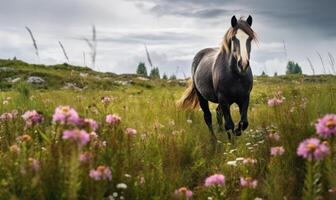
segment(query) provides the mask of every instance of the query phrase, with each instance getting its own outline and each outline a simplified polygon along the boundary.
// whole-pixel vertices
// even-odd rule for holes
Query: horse
[[[204,120],[211,134],[214,141],[217,141],[212,125],[212,116],[209,107],[209,101],[218,104],[216,111],[219,129],[223,132],[223,116],[225,121],[225,126],[229,139],[231,139],[231,133],[239,137],[248,126],[248,111],[250,96],[253,85],[253,76],[249,60],[250,60],[251,44],[252,40],[257,40],[255,32],[251,29],[252,23],[252,17],[249,15],[245,21],[242,17],[238,20],[234,15],[231,19],[231,26],[226,33],[220,47],[218,48],[206,48],[198,52],[194,58],[192,64],[192,73],[191,82],[181,98],[177,103],[179,107],[186,109],[191,108],[195,108],[199,105],[204,113]],[[231,116],[230,107],[234,103],[238,104],[240,115],[240,120],[236,128]]]

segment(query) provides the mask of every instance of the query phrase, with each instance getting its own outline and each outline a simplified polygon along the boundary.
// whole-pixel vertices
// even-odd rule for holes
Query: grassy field
[[[336,186],[335,151],[336,123],[327,126],[332,132],[333,136],[327,138],[319,137],[316,133],[315,124],[318,119],[329,113],[336,113],[336,79],[332,76],[298,76],[256,77],[249,112],[249,128],[240,136],[229,142],[225,133],[216,131],[219,140],[216,146],[211,145],[209,133],[203,120],[203,114],[200,110],[182,111],[175,107],[175,103],[185,89],[185,81],[145,80],[133,75],[120,76],[113,74],[98,73],[86,68],[78,68],[66,65],[52,66],[31,65],[18,61],[1,60],[0,65],[1,73],[0,116],[0,199],[189,199],[335,199]],[[320,138],[328,151],[322,151],[316,160],[314,152],[319,146],[311,147],[309,153],[314,155],[312,159],[306,159],[297,154],[297,148],[303,140],[312,137]],[[45,84],[29,85],[25,80],[30,76],[38,76],[45,79]],[[71,121],[69,116],[76,116],[75,111],[83,119],[92,119],[97,122],[98,128],[87,120]],[[231,111],[236,123],[239,117],[237,106],[232,106]],[[218,173],[217,179],[209,184],[205,184],[206,178]],[[269,106],[267,101],[273,98],[280,100],[279,105]],[[69,106],[74,110],[70,112],[68,107],[55,110],[58,106]],[[74,88],[63,87],[70,82],[75,84]],[[67,130],[73,131],[73,136],[65,137]],[[278,147],[271,155],[271,147]],[[16,78],[21,78],[16,82],[10,81]],[[215,116],[213,111],[213,122],[215,122]]]

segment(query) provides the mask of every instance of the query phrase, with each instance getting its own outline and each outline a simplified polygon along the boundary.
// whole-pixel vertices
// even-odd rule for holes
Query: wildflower
[[[283,103],[283,99],[273,98],[268,100],[268,104],[270,107],[274,107]]]
[[[93,131],[89,133],[90,137],[90,139],[97,139],[98,137],[97,133]]]
[[[271,155],[274,156],[278,156],[283,155],[284,151],[285,153],[285,148],[284,150],[283,146],[277,146],[275,147],[271,147]]]
[[[93,157],[91,152],[86,152],[82,153],[79,157],[79,161],[83,164],[89,163],[89,162],[92,158]]]
[[[126,130],[126,134],[129,136],[134,136],[138,133],[137,132],[135,129],[131,128],[127,128]]]
[[[268,138],[274,141],[279,141],[280,140],[280,136],[279,133],[270,133],[268,136]]]
[[[103,105],[104,104],[106,106],[110,104],[111,102],[111,98],[107,96],[103,96],[105,97],[101,97],[101,101]]]
[[[229,161],[228,160],[227,165],[233,166],[237,166],[237,161],[235,160],[233,161]]]
[[[252,158],[246,158],[243,160],[243,164],[246,165],[253,165],[257,163],[257,160]]]
[[[326,115],[318,120],[318,121],[315,125],[316,130],[317,134],[323,138],[329,138],[333,135],[336,136],[336,115],[334,114],[328,114]]]
[[[246,188],[255,189],[257,187],[258,183],[258,181],[249,177],[243,178],[245,177],[240,177],[240,184],[241,186]]]
[[[192,120],[190,119],[188,119],[187,122],[188,124],[192,124]]]
[[[39,171],[40,167],[40,162],[37,160],[33,158],[28,158],[28,165],[32,171],[36,172]]]
[[[117,189],[127,189],[127,185],[124,183],[118,183],[116,186]]]
[[[26,111],[22,116],[22,117],[24,120],[26,124],[25,127],[28,128],[32,127],[33,126],[42,122],[43,121],[43,117],[41,113],[40,113],[35,110],[31,110],[33,111]]]
[[[100,165],[102,166],[98,166],[96,170],[92,169],[90,170],[89,175],[92,179],[96,181],[103,180],[111,180],[112,178],[112,174],[110,169],[108,169],[110,168],[104,165]]]
[[[10,121],[14,119],[15,117],[12,113],[8,112],[1,114],[0,117],[0,121]]]
[[[9,147],[10,152],[17,154],[19,154],[21,150],[19,146],[16,144],[14,144]]]
[[[91,131],[96,131],[98,129],[98,125],[96,121],[92,119],[88,118],[85,118],[82,122],[84,126],[84,127],[88,127]]]
[[[321,142],[319,139],[315,138],[309,138],[300,143],[298,148],[297,151],[297,155],[298,155],[309,160],[309,161],[314,160],[323,160],[326,156],[330,154],[330,150],[327,142]]]
[[[242,157],[238,157],[238,159],[237,157],[235,161],[243,161],[245,159]]]
[[[69,106],[58,106],[55,110],[53,117],[53,122],[57,123],[66,124],[71,124],[76,125],[80,122],[80,118],[78,114],[75,109],[74,109]]]
[[[18,137],[17,136],[17,140],[21,141],[22,142],[27,142],[31,140],[32,139],[30,135],[26,134],[22,135]]]
[[[182,199],[180,198],[186,199],[190,199],[192,197],[193,193],[192,191],[185,187],[182,187],[176,190],[175,191],[174,193],[176,198]]]
[[[212,185],[224,186],[225,184],[225,176],[221,174],[214,174],[214,175],[207,177],[205,181],[205,186],[207,187],[214,186]]]
[[[112,125],[116,125],[120,123],[121,121],[121,117],[117,116],[119,115],[114,114],[110,114],[106,116],[106,121],[108,124],[114,126]]]
[[[65,140],[70,140],[74,141],[78,143],[78,145],[82,146],[88,143],[90,139],[90,137],[88,133],[84,130],[75,129],[71,130],[67,130],[63,132],[63,137],[61,137]]]

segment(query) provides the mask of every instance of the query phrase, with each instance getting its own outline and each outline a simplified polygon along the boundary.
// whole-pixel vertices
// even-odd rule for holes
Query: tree
[[[163,80],[167,80],[168,78],[166,74],[167,73],[164,73],[162,78]]]
[[[168,78],[171,80],[176,80],[177,79],[175,74],[173,74]]]
[[[287,69],[286,74],[302,74],[302,70],[298,63],[296,63],[293,61],[289,61],[287,65]]]
[[[155,79],[157,79],[155,78],[160,79],[160,75],[159,70],[157,67],[154,67],[150,72],[150,77]]]
[[[140,75],[147,76],[147,70],[145,64],[146,63],[140,62],[138,65],[136,73]]]
[[[261,77],[262,76],[266,76],[268,75],[264,72],[266,71],[262,71]]]

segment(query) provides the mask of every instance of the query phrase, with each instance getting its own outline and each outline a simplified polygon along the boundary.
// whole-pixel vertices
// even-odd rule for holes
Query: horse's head
[[[226,45],[227,51],[233,57],[232,62],[236,62],[237,69],[239,73],[244,74],[247,70],[249,67],[249,61],[250,57],[251,45],[252,40],[256,39],[256,36],[254,32],[251,27],[252,25],[252,17],[250,16],[245,20],[241,19],[237,20],[237,19],[234,15],[231,19],[231,27],[225,36],[224,44],[226,41]]]

